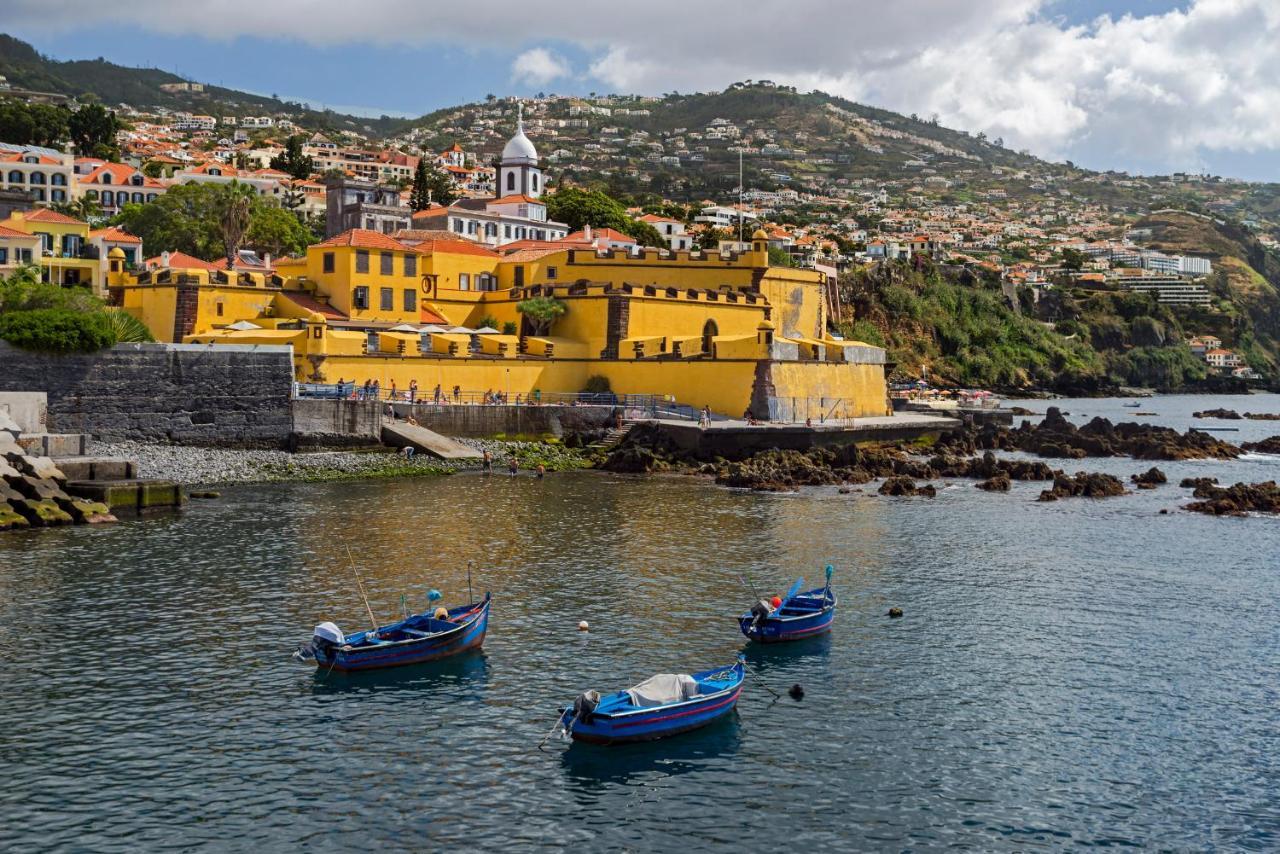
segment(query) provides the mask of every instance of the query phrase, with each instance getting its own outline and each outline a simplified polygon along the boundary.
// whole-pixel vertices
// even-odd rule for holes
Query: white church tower
[[[497,192],[498,197],[519,194],[538,199],[543,193],[543,177],[538,164],[538,156],[536,150],[524,131],[522,103],[518,103],[516,133],[506,144],[503,150],[499,168]]]

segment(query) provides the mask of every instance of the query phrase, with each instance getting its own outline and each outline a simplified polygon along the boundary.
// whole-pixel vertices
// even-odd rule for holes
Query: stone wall
[[[105,440],[133,439],[195,445],[249,447],[280,447],[286,443],[293,427],[290,405],[292,393],[292,348],[287,346],[208,346],[173,344],[124,344],[96,353],[49,356],[25,352],[0,341],[0,391],[42,391],[48,394],[48,430],[67,433],[84,432]]]
[[[572,434],[591,435],[611,426],[616,410],[614,406],[597,406],[459,405],[437,406],[433,404],[419,404],[413,405],[397,403],[394,407],[399,419],[411,415],[421,425],[442,435],[480,438],[491,437],[501,434],[508,436],[563,436]]]
[[[379,444],[381,440],[383,405],[373,401],[363,401],[305,398],[293,400],[293,435],[290,448],[357,446]]]

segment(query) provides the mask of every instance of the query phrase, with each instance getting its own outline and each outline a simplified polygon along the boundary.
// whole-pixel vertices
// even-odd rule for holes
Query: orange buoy
[[[772,598],[771,603],[773,608],[776,609],[780,607],[782,603],[782,599],[776,595]]]

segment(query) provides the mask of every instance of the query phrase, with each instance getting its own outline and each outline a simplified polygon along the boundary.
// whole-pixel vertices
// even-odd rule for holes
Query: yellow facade
[[[100,291],[102,282],[96,250],[89,242],[89,224],[49,210],[39,209],[31,211],[14,211],[7,220],[0,221],[0,226],[36,236],[41,240],[38,256],[32,259],[41,269],[43,278],[51,283],[92,288],[95,293]]]
[[[860,416],[888,414],[882,349],[830,338],[826,331],[824,279],[817,271],[768,267],[764,233],[753,235],[752,250],[739,255],[645,250],[634,254],[577,249],[522,251],[503,256],[462,240],[432,240],[413,246],[376,233],[356,230],[309,248],[306,257],[279,262],[274,279],[178,271],[163,281],[119,275],[111,286],[123,306],[144,321],[160,340],[293,344],[298,381],[327,383],[377,380],[382,388],[405,388],[415,379],[422,394],[435,387],[516,393],[581,391],[590,376],[605,376],[615,392],[658,395],[737,417],[748,409],[762,418],[803,398],[812,412],[840,405],[839,415]],[[533,297],[554,297],[568,309],[545,334],[538,334],[517,306]],[[520,334],[478,335],[447,331],[419,334],[422,325],[478,327],[483,319],[499,328],[513,323]],[[257,328],[231,328],[243,320]]]

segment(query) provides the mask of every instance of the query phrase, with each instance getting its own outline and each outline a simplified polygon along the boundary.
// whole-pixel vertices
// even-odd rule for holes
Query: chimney
[[[272,257],[270,253],[264,253],[262,257],[264,267],[269,270],[271,269],[271,263]]]
[[[584,239],[590,243],[593,239],[593,235],[592,228],[589,224],[585,225],[583,230],[584,234]]]
[[[170,264],[170,255],[169,251],[165,251],[161,253],[161,268],[169,268]]]

